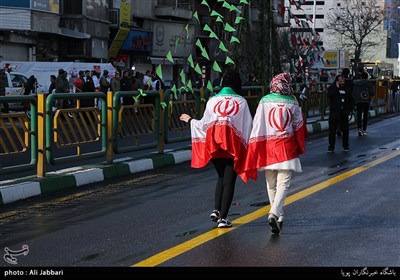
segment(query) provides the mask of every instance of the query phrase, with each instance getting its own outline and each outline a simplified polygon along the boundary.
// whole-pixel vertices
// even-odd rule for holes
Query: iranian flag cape
[[[301,110],[296,99],[290,95],[284,95],[272,93],[263,97],[260,101],[254,118],[252,130],[249,140],[249,144],[245,170],[251,170],[256,171],[260,168],[298,158],[300,154],[305,153],[305,147],[304,138],[306,134],[306,128]]]
[[[252,124],[252,119],[247,102],[243,97],[237,94],[230,87],[224,87],[216,96],[212,97],[208,100],[204,114],[201,120],[192,119],[191,124],[192,146],[192,154],[191,167],[196,168],[204,167],[213,158],[227,157],[234,159],[234,169],[244,182],[248,182],[249,176],[244,170],[244,166],[246,158],[248,141],[250,135]]]

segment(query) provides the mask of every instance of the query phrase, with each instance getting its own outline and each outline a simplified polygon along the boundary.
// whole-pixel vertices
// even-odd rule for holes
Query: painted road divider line
[[[268,205],[250,213],[233,221],[233,227],[224,229],[216,228],[176,246],[161,252],[144,260],[132,265],[132,267],[151,267],[156,266],[182,254],[195,248],[205,243],[222,235],[226,234],[244,224],[246,224],[262,217],[268,214],[271,205]],[[361,166],[348,171],[294,194],[287,197],[285,201],[285,206],[296,201],[311,195],[317,192],[362,172],[368,169],[393,158],[400,155],[400,150],[395,151]]]

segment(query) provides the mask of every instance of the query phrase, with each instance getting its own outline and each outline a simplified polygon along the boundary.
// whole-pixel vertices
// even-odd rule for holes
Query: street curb
[[[309,134],[318,133],[324,131],[329,130],[329,121],[327,120],[323,120],[325,121],[319,121],[314,123],[308,124],[307,125],[307,129]],[[371,119],[371,117],[375,117],[379,114],[379,110],[377,109],[373,110],[369,110],[368,115]],[[350,124],[356,122],[355,117],[354,115],[353,115],[349,122]]]
[[[14,183],[13,179],[6,182],[10,185],[0,186],[0,205],[6,204],[38,195],[52,193],[64,189],[78,187],[93,183],[100,182],[110,179],[124,176],[143,171],[152,170],[162,166],[177,164],[191,160],[191,149],[185,150],[170,151],[163,154],[153,153],[144,158],[133,160],[122,161],[111,164],[105,164],[94,167],[80,167],[61,170],[54,172],[49,172],[45,178],[36,178],[23,182]]]

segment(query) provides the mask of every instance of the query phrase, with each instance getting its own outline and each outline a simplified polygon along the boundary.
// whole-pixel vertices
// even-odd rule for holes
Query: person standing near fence
[[[374,95],[374,88],[371,83],[368,79],[368,72],[362,72],[361,76],[361,80],[355,80],[354,82],[353,93],[356,103],[357,119],[358,135],[363,136],[367,135],[367,129],[369,109],[372,98]]]
[[[342,132],[342,145],[345,152],[349,152],[349,116],[352,112],[354,108],[354,99],[352,93],[347,91],[345,87],[345,77],[341,75],[336,76],[334,84],[328,88],[327,95],[330,101],[329,126],[329,144],[327,152],[329,153],[333,153],[335,149],[336,136],[336,132],[339,124]]]
[[[247,152],[247,145],[251,130],[252,117],[246,100],[240,94],[242,82],[239,74],[236,70],[230,69],[223,75],[221,84],[222,88],[219,93],[208,100],[202,119],[198,120],[194,119],[188,114],[182,114],[179,119],[190,124],[192,139],[192,154],[191,167],[196,168],[202,168],[211,161],[214,166],[218,176],[216,184],[214,202],[214,209],[210,216],[211,220],[217,223],[218,228],[225,228],[233,226],[227,217],[234,195],[235,185],[238,174],[245,183],[249,180],[248,175],[244,170],[245,159]]]
[[[272,233],[279,234],[282,228],[284,217],[283,207],[291,182],[293,172],[301,172],[302,168],[299,156],[305,152],[305,144],[304,139],[306,135],[306,125],[303,118],[303,113],[296,99],[292,94],[292,82],[289,73],[281,73],[274,76],[270,84],[270,93],[261,99],[258,106],[254,117],[251,134],[249,140],[249,144],[245,170],[264,171],[265,173],[267,192],[271,208],[269,212],[268,220]]]

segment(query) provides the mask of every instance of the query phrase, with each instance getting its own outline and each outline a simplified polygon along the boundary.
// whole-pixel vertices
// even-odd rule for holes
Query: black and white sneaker
[[[218,221],[218,228],[228,228],[232,227],[232,223],[229,220],[220,218]]]
[[[214,222],[218,222],[219,218],[220,218],[220,214],[219,210],[213,210],[213,211],[210,215],[210,219]]]
[[[280,230],[280,228],[278,224],[278,217],[275,215],[271,213],[268,218],[269,224],[271,227],[271,232],[275,234],[279,234]]]

